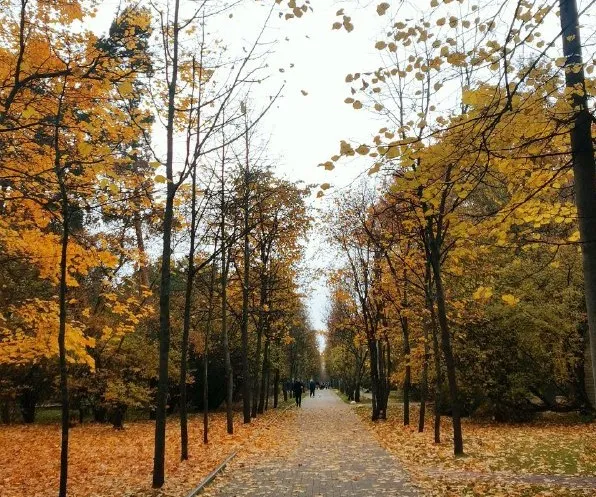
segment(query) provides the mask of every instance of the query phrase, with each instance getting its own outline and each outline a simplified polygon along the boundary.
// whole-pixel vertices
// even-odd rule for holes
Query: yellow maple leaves
[[[489,300],[492,296],[493,294],[493,289],[490,287],[479,286],[476,290],[472,295],[474,299],[480,301],[485,302]]]

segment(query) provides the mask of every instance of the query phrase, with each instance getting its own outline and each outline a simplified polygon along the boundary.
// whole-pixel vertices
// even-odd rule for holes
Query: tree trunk
[[[69,207],[64,182],[60,179],[60,185],[62,192],[63,203],[62,210],[63,219],[62,226],[63,231],[62,235],[60,269],[59,300],[59,332],[58,336],[59,354],[60,385],[61,403],[61,437],[60,472],[59,497],[66,497],[67,493],[68,463],[69,417],[68,369],[66,359],[66,347],[65,343],[67,310],[67,251],[70,231],[69,218]],[[59,155],[56,160],[59,161]]]
[[[442,385],[442,375],[440,355],[440,350],[438,338],[438,330],[435,322],[433,326],[433,333],[432,337],[433,341],[433,352],[435,371],[435,384],[434,407],[434,440],[436,444],[441,442],[440,430],[441,426],[441,414],[440,409]],[[434,303],[433,306],[433,322],[434,320]]]
[[[259,375],[261,356],[262,340],[265,323],[264,307],[267,295],[267,282],[266,275],[261,274],[260,281],[260,304],[257,328],[257,344],[254,371],[255,371],[251,413],[252,417],[256,417],[258,412],[258,403],[260,398],[261,388],[261,383]],[[266,259],[264,255],[264,251],[262,248],[261,253],[262,264],[264,265],[263,271],[266,271]]]
[[[579,221],[580,240],[582,252],[585,298],[590,341],[590,352],[592,364],[592,381],[596,387],[596,223],[595,168],[594,149],[591,132],[591,115],[588,105],[588,96],[586,91],[577,5],[576,0],[560,0],[560,21],[562,32],[563,54],[566,58],[565,67],[566,88],[572,89],[569,98],[573,111],[570,135],[573,166],[575,195]]]
[[[163,486],[165,479],[166,420],[167,412],[169,350],[170,346],[170,320],[171,260],[171,234],[173,222],[173,216],[175,189],[173,181],[173,164],[175,104],[178,68],[178,44],[179,28],[178,24],[179,6],[179,0],[175,0],[174,7],[173,34],[173,50],[171,80],[168,85],[168,104],[166,165],[167,193],[164,213],[162,258],[159,309],[159,370],[156,413],[153,477],[153,488],[159,488]]]
[[[426,403],[428,395],[428,371],[429,355],[430,353],[428,341],[429,337],[428,328],[428,321],[424,325],[424,353],[422,374],[421,383],[421,393],[419,417],[418,430],[421,434],[424,431],[426,411]]]
[[[24,422],[28,424],[34,423],[35,421],[37,398],[36,394],[34,390],[30,388],[25,388],[22,392],[19,397],[19,405],[22,417]]]
[[[179,386],[180,394],[180,423],[181,445],[181,460],[188,460],[188,447],[187,382],[188,358],[189,338],[191,319],[192,294],[194,278],[194,262],[195,252],[197,216],[196,207],[196,164],[191,171],[191,211],[190,242],[186,283],[183,322],[183,331],[181,347],[181,359]]]
[[[277,408],[278,407],[279,387],[280,377],[279,368],[275,368],[274,381],[274,389],[273,396],[274,394],[273,408]]]
[[[360,403],[360,370],[361,370],[360,361],[358,357],[356,357],[356,365],[355,378],[354,397],[354,401],[358,403]]]
[[[267,366],[266,375],[266,390],[265,401],[265,405],[264,407],[265,411],[268,410],[269,401],[270,395],[270,384],[271,386],[270,377],[270,366],[268,362]]]
[[[215,281],[216,265],[214,260],[211,265],[210,279],[209,288],[207,325],[206,326],[204,350],[203,379],[203,443],[207,445],[208,441],[209,422],[208,418],[209,408],[208,383],[208,370],[209,348],[209,341],[212,328],[213,316],[213,301],[215,286]],[[217,240],[216,240],[214,249],[217,250]]]
[[[266,383],[266,378],[267,366],[269,358],[269,347],[270,343],[268,338],[266,336],[263,358],[261,374],[260,391],[258,406],[258,413],[261,414],[264,412],[265,397]]]
[[[425,300],[430,316],[430,329],[431,333],[435,375],[434,408],[434,442],[438,444],[442,440],[440,439],[441,415],[440,411],[442,380],[442,376],[440,354],[440,350],[438,338],[439,334],[434,304],[433,290],[431,269],[429,260],[427,260],[426,267],[425,284]],[[429,258],[427,252],[427,259]]]
[[[391,358],[391,344],[388,336],[385,336],[386,346],[386,360],[385,387],[385,393],[386,391],[385,400],[385,409],[387,409],[388,404],[389,400],[391,383],[390,381],[391,375],[391,365],[392,367]]]
[[[243,265],[244,269],[242,291],[242,308],[241,329],[242,351],[243,396],[243,423],[250,423],[251,419],[251,387],[249,361],[248,332],[249,316],[249,287],[250,277],[249,224],[250,188],[249,147],[248,128],[248,124],[245,119],[245,159],[243,213],[244,219],[244,238]]]
[[[436,293],[438,318],[441,335],[441,344],[447,372],[447,376],[451,402],[454,439],[454,455],[463,455],[463,439],[461,425],[460,409],[454,356],[452,351],[450,331],[448,326],[445,296],[442,280],[441,267],[439,249],[437,245],[435,237],[430,234],[430,240],[431,268],[432,266]]]
[[[9,424],[11,423],[11,419],[10,404],[8,400],[5,400],[0,407],[0,421],[4,424]]]
[[[223,343],[225,366],[226,400],[226,410],[227,430],[228,434],[233,434],[233,413],[232,409],[233,383],[233,376],[230,353],[229,340],[227,321],[227,275],[228,269],[226,253],[227,249],[224,244],[223,240],[225,240],[224,232],[225,226],[223,217],[224,215],[222,210],[222,245],[220,289],[221,293],[221,330]]]
[[[372,421],[378,420],[380,416],[379,397],[379,383],[378,360],[377,358],[378,354],[378,340],[374,339],[369,339],[368,342],[370,357],[370,368],[372,399]]]
[[[411,350],[409,340],[409,324],[407,315],[405,315],[400,317],[404,343],[403,345],[404,357],[406,361],[405,366],[405,374],[403,386],[403,402],[404,406],[403,421],[404,426],[408,426],[410,423],[410,399],[411,377],[411,357],[410,359]],[[403,305],[404,309],[407,310],[408,303],[407,288],[407,283],[404,282],[404,292]],[[406,273],[404,269],[404,281],[406,277]]]
[[[60,137],[60,128],[62,117],[62,106],[66,82],[65,78],[61,95],[58,102],[58,110],[55,121],[53,142],[54,154],[54,167],[57,181],[59,185],[61,202],[62,226],[59,289],[59,328],[58,337],[59,359],[59,379],[61,403],[61,433],[60,466],[59,497],[67,497],[69,428],[70,422],[68,379],[68,368],[66,354],[67,295],[67,265],[68,261],[67,257],[70,232],[70,208],[67,188],[65,182],[61,160]]]
[[[254,371],[255,371],[253,387],[251,417],[256,418],[258,411],[258,404],[260,393],[260,377],[259,373],[260,367],[260,360],[262,344],[262,330],[259,325],[257,332],[257,344],[255,360],[255,366]]]
[[[386,411],[388,399],[388,390],[385,359],[385,353],[382,340],[378,339],[376,340],[377,352],[377,362],[378,378],[377,401],[377,406],[379,419],[386,419]]]

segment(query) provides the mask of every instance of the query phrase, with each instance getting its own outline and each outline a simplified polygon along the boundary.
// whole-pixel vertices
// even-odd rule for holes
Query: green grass
[[[564,446],[554,441],[550,443],[538,443],[533,445],[519,446],[515,447],[515,453],[510,453],[505,457],[503,466],[495,469],[503,469],[516,472],[529,472],[553,474],[578,475],[578,474],[593,475],[596,471],[596,461],[593,457],[588,460],[591,450],[583,440],[572,441],[568,440]]]
[[[35,424],[51,424],[60,423],[61,417],[61,407],[40,407],[36,409]]]
[[[334,388],[334,392],[346,403],[350,403],[352,402],[348,400],[348,396],[345,394]],[[372,404],[372,399],[361,395],[360,404]]]

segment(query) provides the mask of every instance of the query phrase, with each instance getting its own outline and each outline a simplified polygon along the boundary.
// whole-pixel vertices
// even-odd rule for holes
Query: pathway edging
[[[216,477],[238,453],[235,451],[232,453],[210,473],[201,481],[199,485],[192,490],[186,497],[194,497],[204,490],[204,488],[216,478]]]
[[[185,497],[194,497],[203,491],[227,466],[230,461],[235,458],[239,451],[243,448],[247,441],[249,441],[253,438],[249,436],[249,439],[243,443],[221,463],[213,470],[192,490]],[[269,426],[286,412],[293,407],[291,404],[281,409],[278,414],[261,428],[265,428]]]

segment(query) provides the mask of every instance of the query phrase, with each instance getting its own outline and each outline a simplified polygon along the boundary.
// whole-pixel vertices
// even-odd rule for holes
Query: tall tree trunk
[[[227,430],[228,434],[233,434],[233,413],[232,409],[233,395],[233,375],[231,363],[227,317],[227,294],[228,272],[229,267],[227,255],[228,249],[225,234],[225,191],[224,172],[225,157],[222,157],[222,164],[221,221],[220,227],[221,231],[222,246],[221,251],[221,270],[220,281],[221,303],[221,331],[223,343],[225,367],[226,399],[226,410]]]
[[[258,404],[260,392],[259,369],[260,371],[260,360],[262,344],[262,329],[259,324],[257,332],[257,343],[255,360],[254,377],[254,382],[252,398],[252,404],[251,417],[256,418],[258,411]]]
[[[435,443],[441,443],[441,438],[440,432],[441,426],[441,415],[440,408],[442,396],[442,374],[440,354],[439,338],[438,337],[439,333],[434,312],[434,305],[432,302],[432,318],[434,322],[432,332],[433,348],[433,352],[435,371],[435,383],[434,406],[434,439]]]
[[[58,336],[59,354],[60,385],[61,401],[61,436],[60,469],[59,497],[66,497],[67,493],[68,463],[69,423],[69,407],[68,374],[65,339],[66,331],[67,305],[67,252],[70,232],[69,219],[69,206],[65,186],[62,179],[59,179],[62,192],[63,201],[62,213],[63,217],[62,228],[63,229],[61,247],[60,272],[59,297],[59,332]]]
[[[381,339],[377,339],[377,346],[378,350],[377,355],[379,382],[378,408],[379,412],[379,419],[386,419],[386,411],[388,398],[388,394],[386,372],[385,353],[383,343]]]
[[[175,104],[178,70],[178,46],[179,28],[178,24],[179,8],[179,0],[175,0],[174,7],[172,60],[171,71],[171,79],[168,85],[168,104],[166,166],[167,192],[164,214],[163,235],[163,245],[160,288],[159,315],[160,326],[159,333],[159,370],[156,413],[153,477],[153,488],[161,488],[165,480],[166,419],[167,413],[169,351],[170,347],[170,321],[171,261],[171,235],[173,220],[174,199],[176,190],[173,180],[173,163]]]
[[[386,361],[385,384],[385,393],[386,391],[385,400],[385,409],[387,410],[389,400],[391,383],[390,381],[391,373],[391,365],[392,367],[391,358],[391,344],[388,336],[385,336],[386,346]]]
[[[208,380],[209,341],[213,323],[213,315],[214,307],[213,305],[215,286],[216,266],[215,259],[211,265],[208,295],[208,312],[206,329],[205,334],[204,354],[203,373],[203,443],[208,444],[209,421],[208,417],[209,409]],[[214,249],[215,253],[217,249],[217,241],[216,239]]]
[[[374,421],[378,420],[380,416],[379,399],[379,388],[378,355],[378,340],[374,339],[369,339],[368,342],[370,357],[370,368],[372,399],[372,420]]]
[[[58,184],[60,189],[62,225],[59,290],[59,330],[58,337],[61,409],[61,433],[60,466],[59,497],[66,497],[67,493],[69,435],[69,425],[70,421],[69,410],[68,369],[66,354],[67,292],[67,257],[70,232],[70,208],[67,188],[61,161],[62,157],[60,146],[60,129],[62,121],[62,105],[67,83],[65,77],[60,97],[58,101],[58,109],[55,122],[53,141],[54,155],[54,168]]]
[[[250,271],[249,230],[250,177],[248,124],[245,116],[245,159],[244,182],[243,214],[244,218],[244,238],[243,265],[244,269],[242,291],[242,308],[241,329],[242,351],[243,396],[243,423],[250,423],[251,419],[251,386],[249,360],[248,333],[249,315],[249,293]]]
[[[442,377],[440,351],[438,335],[439,335],[434,303],[432,276],[432,271],[430,265],[430,260],[427,260],[426,264],[425,285],[425,301],[430,317],[430,328],[432,340],[432,346],[434,363],[435,375],[434,408],[434,443],[441,443],[440,433],[441,421],[440,405],[441,403]],[[431,258],[427,254],[427,259]]]
[[[278,408],[279,389],[280,375],[279,368],[275,368],[274,381],[274,389],[273,393],[274,397],[273,404],[273,408]]]
[[[267,366],[269,358],[269,350],[270,342],[268,337],[266,337],[265,342],[263,358],[261,374],[260,391],[258,407],[258,413],[261,414],[264,412],[265,397],[266,389],[266,380]]]
[[[403,421],[404,426],[408,426],[410,423],[410,399],[411,377],[411,349],[409,339],[409,323],[407,315],[400,316],[404,344],[403,345],[404,356],[406,361],[405,366],[405,374],[403,386],[403,402],[404,406]],[[404,270],[404,292],[402,306],[407,313],[408,304],[407,283],[406,276],[407,278],[406,270]]]
[[[180,393],[180,422],[181,444],[181,460],[188,460],[188,434],[187,395],[188,348],[191,318],[192,292],[193,288],[195,268],[194,265],[197,217],[196,206],[197,201],[196,194],[196,164],[191,171],[191,211],[190,242],[186,283],[183,323],[183,331],[181,347],[181,361],[179,387]]]
[[[406,361],[403,388],[403,402],[404,406],[403,421],[404,426],[408,426],[410,423],[410,399],[411,377],[411,364],[409,339],[408,318],[403,316],[402,321],[402,327],[404,342],[404,356]]]
[[[252,417],[256,417],[258,412],[258,406],[261,390],[261,383],[259,373],[261,365],[261,355],[262,341],[266,318],[264,308],[267,296],[267,277],[263,272],[260,277],[260,299],[259,312],[257,326],[257,343],[254,370],[255,371],[254,380],[254,384],[252,402]],[[261,249],[261,256],[263,267],[262,271],[266,271],[267,260],[263,246]]]
[[[424,431],[426,411],[426,405],[428,394],[428,374],[429,356],[430,352],[428,340],[429,340],[429,335],[428,328],[429,324],[427,321],[424,325],[424,350],[423,365],[421,381],[421,394],[419,416],[418,430],[421,434]]]
[[[441,335],[441,344],[447,372],[447,376],[451,402],[454,439],[454,455],[463,455],[463,441],[459,400],[457,383],[455,362],[451,345],[451,338],[448,324],[444,289],[442,280],[440,254],[436,239],[432,234],[429,234],[430,244],[431,265],[433,272],[436,294],[438,318]]]
[[[354,392],[354,401],[358,403],[360,402],[360,373],[361,369],[360,362],[358,355],[356,355],[355,381]]]
[[[596,388],[596,227],[595,166],[594,149],[591,132],[592,117],[588,105],[588,95],[586,90],[578,13],[576,0],[560,0],[560,21],[562,32],[563,53],[566,58],[565,67],[565,75],[566,87],[571,90],[569,98],[573,111],[570,135],[573,166],[575,195],[579,221],[580,238],[583,262],[584,288],[590,343],[590,352],[592,364],[592,380]]]
[[[270,384],[271,386],[270,377],[270,367],[269,360],[267,364],[266,377],[266,388],[265,401],[265,405],[264,407],[265,411],[268,410],[269,401],[270,395]]]
[[[10,405],[8,400],[7,399],[2,402],[2,403],[0,407],[0,421],[4,424],[10,424],[11,422],[11,418]]]

